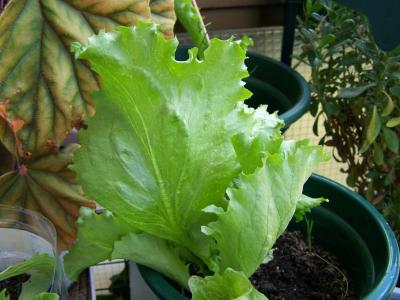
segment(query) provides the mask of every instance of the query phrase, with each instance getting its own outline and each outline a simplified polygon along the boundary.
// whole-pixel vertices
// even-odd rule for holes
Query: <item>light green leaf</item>
[[[52,293],[40,293],[40,294],[34,297],[33,300],[57,300],[59,299],[59,295]]]
[[[200,16],[197,10],[194,6],[191,0],[175,0],[175,10],[177,17],[179,21],[183,26],[192,38],[193,44],[195,46],[199,49],[199,57],[203,59],[203,54],[205,50],[208,46],[208,42],[207,39]]]
[[[375,83],[371,83],[371,84],[364,85],[362,86],[345,88],[341,88],[338,93],[338,96],[342,98],[354,98],[359,96],[369,89],[370,88],[375,86],[376,85]]]
[[[256,290],[255,290],[244,273],[236,271],[228,267],[222,274],[216,274],[212,276],[203,277],[194,276],[190,278],[189,283],[190,289],[192,293],[192,299],[195,300],[266,300],[267,298]]]
[[[80,216],[78,220],[78,237],[76,243],[73,245],[64,259],[64,267],[69,279],[76,280],[81,272],[86,268],[102,261],[120,258],[123,259],[129,259],[159,271],[178,282],[183,286],[187,286],[189,275],[185,265],[178,256],[178,252],[171,243],[144,233],[140,233],[122,220],[107,210],[98,215],[92,209],[82,208]]]
[[[131,233],[115,243],[114,250],[112,254],[112,259],[128,259],[153,269],[161,273],[174,280],[183,287],[188,287],[189,274],[188,267],[185,263],[179,256],[180,251],[179,251],[178,247],[167,241],[144,233],[137,234]]]
[[[247,51],[248,47],[253,46],[254,46],[254,42],[253,39],[246,35],[243,35],[241,39],[237,41],[241,46],[242,48],[243,49]]]
[[[313,4],[312,0],[307,0],[306,3],[306,10],[307,14],[311,14],[313,11]]]
[[[308,141],[293,142],[285,141],[277,151],[267,156],[264,166],[258,169],[252,174],[246,175],[242,174],[235,182],[235,187],[228,189],[229,204],[226,211],[215,206],[206,207],[205,211],[218,215],[218,219],[202,229],[204,233],[213,237],[216,241],[216,248],[219,253],[215,262],[220,268],[214,271],[220,271],[230,267],[249,276],[254,272],[263,261],[279,236],[283,233],[293,216],[302,193],[303,185],[310,175],[313,169],[319,162],[328,159],[327,155],[323,152],[322,147],[308,145]],[[303,210],[316,205],[316,203],[303,204]]]
[[[326,35],[319,43],[320,48],[321,47],[325,47],[323,46],[329,45],[333,43],[335,41],[336,37],[335,35],[330,33],[331,34]],[[347,92],[348,94],[348,91]]]
[[[229,119],[231,123],[230,127],[234,128],[240,126],[247,130],[232,137],[232,142],[238,159],[244,172],[248,174],[253,172],[258,167],[262,167],[262,160],[268,152],[275,152],[280,146],[283,138],[279,130],[284,127],[284,122],[278,118],[277,114],[268,115],[266,106],[262,106],[255,110],[244,105],[241,108],[234,111]]]
[[[299,199],[296,206],[296,210],[294,216],[296,220],[297,221],[301,221],[307,213],[311,211],[311,209],[318,206],[322,203],[324,202],[328,202],[330,200],[323,198],[312,198],[302,194]]]
[[[386,124],[386,126],[390,128],[395,127],[400,125],[400,117],[394,117],[396,118],[391,118]]]
[[[6,291],[4,288],[0,293],[0,300],[9,300],[11,299],[7,296],[6,295]]]
[[[254,128],[258,120],[237,112],[244,109],[239,105],[252,94],[245,89],[241,80],[248,75],[244,62],[246,53],[236,42],[213,40],[205,53],[205,61],[198,61],[193,50],[187,62],[178,62],[173,59],[177,45],[177,41],[166,41],[152,25],[140,24],[135,28],[120,28],[115,32],[92,37],[88,46],[81,49],[77,54],[80,59],[87,59],[100,76],[104,87],[96,97],[98,102],[97,113],[93,119],[88,120],[89,130],[80,133],[82,148],[77,152],[75,167],[85,192],[104,207],[112,210],[129,224],[155,236],[174,241],[196,252],[200,247],[192,243],[192,235],[202,224],[206,224],[210,217],[200,210],[211,204],[219,205],[223,199],[226,189],[233,179],[241,170],[231,140],[233,136]],[[102,185],[98,181],[98,174],[102,174]],[[237,125],[246,123],[244,127]]]
[[[172,1],[152,1],[152,14],[148,0],[126,0],[122,1],[94,0],[80,1],[76,0],[44,0],[40,1],[22,0],[11,0],[0,17],[0,102],[8,103],[8,114],[12,120],[23,119],[24,127],[17,133],[27,151],[38,153],[48,150],[48,141],[59,145],[73,125],[78,125],[84,115],[92,115],[94,111],[91,93],[98,88],[97,80],[86,64],[74,60],[69,48],[72,41],[86,42],[88,37],[102,30],[110,30],[119,25],[134,25],[140,20],[168,20],[168,26],[161,25],[161,29],[166,29],[166,36],[172,36],[172,25],[175,19]],[[170,3],[168,9],[162,4]]]
[[[42,254],[40,255],[36,255],[29,259],[13,266],[9,267],[0,273],[0,281],[16,276],[26,273],[30,274],[31,276],[29,280],[23,284],[22,291],[19,300],[31,300],[32,296],[40,293],[49,289],[53,281],[55,262],[55,258],[51,257],[46,254]]]
[[[374,106],[370,121],[368,126],[363,144],[360,149],[360,153],[364,153],[375,140],[379,134],[381,129],[381,118],[379,114],[376,106]]]
[[[384,127],[383,130],[383,135],[385,142],[388,147],[390,151],[397,153],[399,150],[399,138],[397,134],[392,130]]]
[[[64,258],[64,267],[69,279],[76,280],[81,272],[86,268],[102,261],[111,259],[112,253],[114,249],[114,242],[119,240],[130,232],[134,232],[136,230],[115,216],[110,211],[105,211],[101,214],[97,214],[91,209],[85,208],[81,208],[80,212],[80,216],[77,222],[78,224],[78,233],[77,240]]]
[[[391,96],[385,92],[384,93],[388,100],[388,101],[382,113],[383,118],[384,117],[387,116],[391,114],[395,107],[395,105],[393,101]]]

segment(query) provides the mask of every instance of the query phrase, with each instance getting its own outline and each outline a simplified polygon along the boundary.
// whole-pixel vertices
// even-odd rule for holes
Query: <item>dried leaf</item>
[[[74,150],[80,146],[73,144],[60,151],[52,152],[34,158],[19,166],[17,170],[6,173],[0,177],[0,204],[4,204],[24,207],[41,213],[47,217],[55,226],[58,232],[59,248],[65,248],[75,240],[76,233],[75,222],[81,206],[91,207],[95,207],[93,202],[84,197],[80,187],[75,178],[75,174],[67,167],[72,163]]]
[[[172,1],[151,1],[153,14],[150,12],[149,0],[121,0],[117,1],[101,0],[88,0],[84,1],[74,0],[44,0],[40,1],[22,0],[12,0],[0,17],[0,103],[8,103],[7,109],[8,121],[14,123],[22,119],[24,126],[18,133],[18,137],[22,142],[26,152],[45,153],[49,150],[47,144],[58,145],[75,124],[79,123],[84,115],[92,115],[94,111],[91,93],[98,88],[98,81],[85,63],[74,60],[69,48],[71,43],[75,41],[86,43],[89,36],[101,30],[111,30],[117,25],[134,25],[140,20],[160,22],[166,36],[171,36],[175,18]],[[0,125],[0,133],[5,131],[3,121]]]

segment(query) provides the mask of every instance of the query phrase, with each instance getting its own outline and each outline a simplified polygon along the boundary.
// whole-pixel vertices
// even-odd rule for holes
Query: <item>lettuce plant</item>
[[[80,132],[82,147],[75,152],[74,170],[86,194],[107,210],[99,215],[86,208],[82,208],[79,220],[78,239],[65,259],[65,268],[71,278],[76,279],[80,271],[86,267],[107,259],[122,258],[129,259],[157,270],[191,291],[194,299],[265,299],[247,279],[266,258],[277,238],[282,234],[299,206],[298,215],[320,203],[321,199],[311,199],[302,195],[302,187],[316,165],[327,158],[321,147],[309,145],[307,141],[284,141],[280,132],[284,124],[276,115],[267,113],[265,105],[255,110],[242,103],[252,94],[244,87],[242,79],[248,76],[245,64],[246,53],[238,42],[213,39],[205,52],[203,60],[197,60],[197,49],[190,50],[188,61],[178,62],[174,57],[178,44],[176,40],[166,40],[157,30],[156,26],[140,23],[136,28],[120,27],[115,31],[92,36],[85,47],[77,43],[74,47],[77,59],[88,61],[101,80],[103,88],[94,95],[97,107],[95,116],[87,120],[88,129]],[[191,264],[199,271],[192,277],[188,270]]]

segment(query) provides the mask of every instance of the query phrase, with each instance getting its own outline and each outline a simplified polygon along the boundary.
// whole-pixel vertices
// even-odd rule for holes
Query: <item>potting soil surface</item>
[[[22,290],[22,284],[30,279],[30,275],[25,273],[20,275],[16,276],[0,281],[0,292],[6,289],[6,294],[10,299],[11,300],[18,300],[19,297]]]
[[[353,283],[346,270],[341,266],[336,257],[325,250],[318,246],[313,246],[309,250],[302,233],[297,231],[293,232],[287,231],[279,238],[274,247],[273,260],[260,266],[258,270],[249,278],[257,290],[264,294],[271,300],[335,300],[333,299],[349,300],[358,299]]]

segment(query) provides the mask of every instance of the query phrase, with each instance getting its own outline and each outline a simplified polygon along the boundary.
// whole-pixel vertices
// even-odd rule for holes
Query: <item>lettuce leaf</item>
[[[82,208],[78,222],[79,229],[77,242],[71,248],[64,258],[64,264],[66,273],[71,280],[76,280],[81,272],[88,267],[106,260],[117,259],[129,259],[141,264],[159,271],[178,282],[183,286],[186,286],[189,278],[188,268],[179,256],[179,250],[170,243],[164,240],[136,230],[124,222],[122,219],[108,211],[105,211],[99,214],[88,208]]]
[[[189,61],[176,62],[174,56],[177,45],[176,40],[166,41],[156,30],[155,26],[141,23],[135,28],[121,28],[113,33],[104,33],[90,38],[88,46],[83,46],[76,54],[79,59],[87,59],[92,67],[101,76],[103,88],[95,97],[98,106],[96,116],[87,122],[90,129],[79,134],[83,147],[76,152],[75,169],[86,194],[136,228],[151,234],[183,245],[195,252],[199,251],[194,235],[198,234],[200,226],[211,220],[201,209],[212,204],[219,205],[232,179],[240,173],[241,167],[231,141],[234,136],[272,125],[271,131],[278,132],[280,121],[271,124],[263,120],[251,117],[255,112],[245,112],[240,104],[251,95],[241,80],[248,75],[244,62],[246,55],[240,45],[231,41],[212,40],[203,61],[196,60],[195,50],[191,50]],[[237,126],[247,122],[248,126]]]
[[[142,233],[140,234],[130,234],[115,243],[115,249],[112,254],[112,258],[115,259],[122,258],[131,260],[160,272],[178,283],[183,287],[188,287],[189,273],[188,267],[180,256],[180,249],[172,243],[160,238],[152,236],[146,233]]]
[[[312,198],[307,196],[303,194],[297,203],[296,209],[294,217],[295,217],[296,221],[302,221],[306,213],[310,212],[312,208],[319,206],[320,204],[324,202],[328,202],[328,199],[322,198]]]
[[[79,228],[78,233],[77,240],[64,258],[64,267],[69,279],[76,280],[81,272],[88,267],[103,261],[111,259],[111,256],[114,249],[114,242],[126,235],[133,230],[122,219],[115,217],[110,211],[105,211],[100,214],[96,214],[92,209],[86,208],[80,208],[80,216],[77,222]]]
[[[230,267],[238,271],[242,271],[247,276],[251,276],[268,254],[276,240],[283,232],[289,223],[295,211],[302,192],[303,185],[311,174],[313,168],[321,161],[325,160],[326,156],[321,147],[309,146],[307,141],[294,142],[284,141],[278,151],[268,155],[263,166],[250,175],[242,174],[235,182],[235,187],[229,188],[227,192],[229,199],[228,209],[224,211],[222,207],[210,206],[204,210],[218,215],[218,220],[202,228],[203,232],[215,238],[216,242],[216,247],[219,253],[215,258],[219,267],[216,271],[223,270]]]
[[[266,297],[253,288],[245,274],[236,271],[228,267],[222,274],[216,274],[212,276],[208,276],[203,278],[198,276],[192,276],[189,281],[189,285],[192,293],[192,300],[225,300],[229,299],[242,300],[265,300]]]

